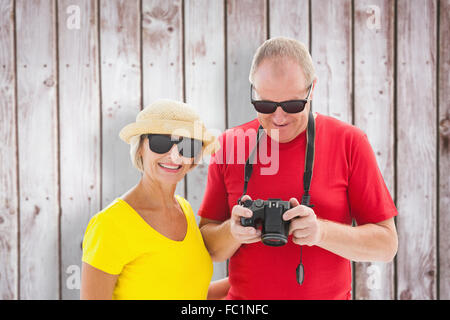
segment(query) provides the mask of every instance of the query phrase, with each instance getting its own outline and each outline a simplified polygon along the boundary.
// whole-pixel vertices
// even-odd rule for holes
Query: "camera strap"
[[[307,134],[307,143],[305,155],[305,167],[303,177],[303,181],[304,193],[300,204],[311,208],[314,207],[310,202],[310,194],[309,194],[313,171],[315,151],[315,120],[311,108],[308,115]],[[248,183],[252,175],[254,158],[259,145],[259,141],[264,132],[263,127],[260,125],[258,129],[256,144],[246,161],[244,173],[244,187],[242,196],[238,200],[238,205],[242,204],[241,198],[247,193]],[[302,263],[302,246],[300,246],[300,261],[296,271],[297,282],[301,285],[304,280],[304,267]]]
[[[238,203],[239,205],[242,203],[241,200],[243,196],[247,193],[248,183],[251,177],[253,169],[253,165],[252,164],[254,160],[254,158],[258,148],[259,142],[264,133],[264,131],[262,125],[260,125],[257,132],[257,138],[255,147],[254,147],[245,163],[244,178],[244,187],[242,196],[238,199]]]
[[[309,194],[313,171],[314,162],[315,140],[315,121],[311,108],[308,115],[307,136],[307,143],[305,157],[305,167],[303,177],[304,195],[303,193],[301,204],[312,208],[313,206],[310,202],[310,196]],[[244,185],[243,192],[242,196],[238,200],[238,204],[241,204],[241,200],[243,196],[247,193],[248,183],[251,177],[253,169],[253,164],[254,158],[258,148],[259,142],[261,138],[264,133],[263,127],[260,125],[257,132],[257,139],[256,144],[245,163],[244,178]]]

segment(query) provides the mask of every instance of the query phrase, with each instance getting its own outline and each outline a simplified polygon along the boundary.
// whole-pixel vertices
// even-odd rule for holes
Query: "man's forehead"
[[[272,82],[286,81],[289,82],[299,82],[303,87],[306,82],[305,76],[303,71],[300,65],[291,59],[285,58],[284,59],[280,58],[275,59],[273,58],[263,60],[256,70],[254,79],[255,87],[262,86],[262,81],[265,84]]]

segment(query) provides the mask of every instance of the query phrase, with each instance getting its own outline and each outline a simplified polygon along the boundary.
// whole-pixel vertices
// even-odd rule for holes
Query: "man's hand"
[[[311,246],[316,245],[320,242],[322,238],[322,234],[321,223],[312,209],[306,206],[301,205],[296,198],[291,198],[289,201],[291,205],[291,209],[288,210],[284,213],[283,218],[286,221],[291,220],[289,231],[289,235],[293,235],[292,241],[297,244],[302,245],[306,245]]]
[[[241,225],[240,218],[245,217],[247,218],[252,217],[253,214],[251,210],[240,205],[235,205],[232,210],[230,222],[230,231],[232,235],[238,242],[247,244],[256,242],[261,241],[261,231],[252,227],[244,227]],[[242,201],[251,200],[250,196],[246,195],[242,198]]]

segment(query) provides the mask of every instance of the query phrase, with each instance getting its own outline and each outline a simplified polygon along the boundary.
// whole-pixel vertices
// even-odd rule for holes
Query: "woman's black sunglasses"
[[[296,100],[292,100],[280,102],[276,102],[265,100],[253,100],[253,88],[251,84],[250,90],[251,98],[251,102],[256,110],[257,112],[267,114],[274,113],[279,105],[286,113],[298,113],[303,111],[309,99],[312,87],[312,83],[309,88],[308,93],[306,99]]]
[[[149,143],[150,150],[154,152],[159,154],[163,154],[169,152],[172,148],[174,144],[176,144],[180,155],[187,158],[194,158],[199,155],[202,150],[203,143],[201,140],[193,139],[185,137],[178,137],[176,138],[170,135],[158,134],[148,134],[147,136]]]

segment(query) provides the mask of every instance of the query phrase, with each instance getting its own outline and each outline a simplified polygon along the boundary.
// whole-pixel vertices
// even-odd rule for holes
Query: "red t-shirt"
[[[364,132],[353,126],[328,116],[318,114],[316,120],[315,158],[310,193],[314,211],[317,217],[349,225],[354,218],[358,225],[381,222],[396,215],[397,211],[378,167],[374,153]],[[296,280],[296,271],[300,258],[300,246],[293,243],[290,235],[287,245],[280,247],[270,247],[261,243],[243,244],[229,260],[229,279],[231,286],[227,299],[351,299],[351,266],[349,260],[316,246],[303,246],[302,260],[305,274],[303,285],[299,285]],[[256,143],[255,133],[260,124],[256,119],[243,125],[227,130],[219,139],[222,147],[211,159],[209,167],[206,191],[198,214],[205,218],[220,221],[224,221],[230,218],[231,211],[243,191],[245,162]],[[249,182],[247,193],[253,200],[260,199],[279,198],[287,202],[292,196],[300,201],[303,194],[303,175],[305,158],[306,130],[288,143],[279,143],[278,155],[271,148],[277,144],[267,135],[262,136],[259,146],[265,150],[256,156],[258,161],[253,166],[253,173]]]

